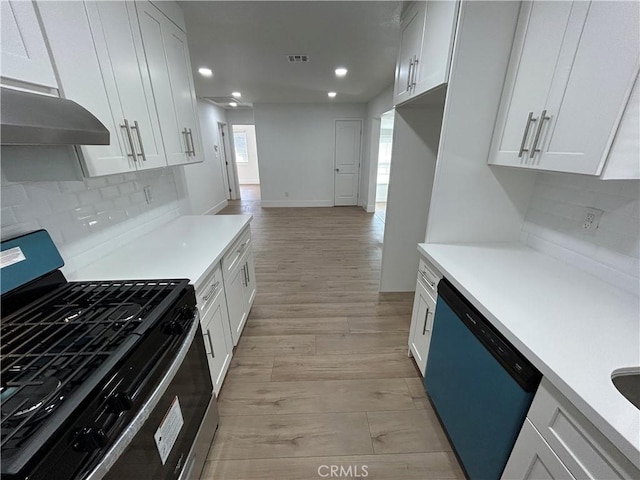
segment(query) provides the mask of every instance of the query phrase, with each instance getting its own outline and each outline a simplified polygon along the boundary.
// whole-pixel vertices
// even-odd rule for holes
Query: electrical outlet
[[[145,197],[147,204],[148,204],[152,203],[153,199],[151,187],[150,185],[146,185],[143,189]]]
[[[594,235],[599,225],[601,217],[604,212],[602,210],[589,207],[585,208],[585,214],[584,219],[582,223],[582,227],[583,233],[590,235]]]

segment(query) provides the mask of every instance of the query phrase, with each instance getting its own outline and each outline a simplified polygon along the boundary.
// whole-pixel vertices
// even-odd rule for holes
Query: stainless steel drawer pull
[[[191,145],[191,154],[192,156],[196,156],[194,140],[193,141],[193,136],[191,128],[189,128],[188,131],[189,136]]]
[[[218,281],[216,281],[211,287],[207,293],[203,298],[204,302],[207,302],[212,295],[216,292],[220,282]]]
[[[423,331],[422,335],[425,335],[426,333],[427,320],[429,316],[430,312],[430,308],[428,307],[427,306],[427,311],[425,315],[424,323],[423,327]]]
[[[140,148],[140,153],[138,155],[142,157],[142,160],[146,162],[146,157],[145,153],[139,125],[137,121],[138,120],[134,120],[134,126],[130,129],[135,129],[137,136]]]
[[[187,128],[185,128],[182,132],[185,138],[186,148],[185,153],[189,156],[191,156],[191,151],[189,143],[189,132]]]
[[[551,118],[545,114],[548,112],[544,109],[541,114],[540,119],[534,140],[533,146],[530,153],[530,158],[534,158],[535,153],[542,151],[538,148],[537,148],[540,137],[543,127],[545,120],[549,120]]]
[[[435,287],[435,282],[430,281],[429,277],[427,276],[427,272],[425,271],[420,271],[420,273],[423,279],[428,284],[430,288],[434,289]]]
[[[247,245],[248,241],[247,241],[243,243],[242,243],[237,250],[237,253],[241,253]]]
[[[413,65],[413,58],[414,57],[410,58],[407,76],[407,81],[406,90],[409,91],[411,87],[411,81]]]
[[[419,61],[417,57],[418,56],[414,56],[413,73],[412,77],[411,86],[412,89],[415,88],[416,84],[417,69]]]
[[[206,336],[208,340],[209,348],[210,346],[211,354],[212,358],[215,358],[215,354],[214,349],[212,343],[210,331],[206,331],[204,334],[204,336]]]
[[[524,152],[528,152],[528,149],[525,149],[526,142],[528,135],[529,130],[531,123],[532,123],[538,120],[537,119],[533,117],[533,112],[529,112],[521,144],[518,156],[519,158],[522,157],[522,156]]]
[[[133,142],[133,138],[130,125],[127,119],[124,119],[124,124],[120,125],[120,127],[125,129],[127,136],[128,141],[130,148],[131,153],[127,153],[127,156],[129,156],[133,158],[134,162],[137,161],[136,157],[134,144]]]

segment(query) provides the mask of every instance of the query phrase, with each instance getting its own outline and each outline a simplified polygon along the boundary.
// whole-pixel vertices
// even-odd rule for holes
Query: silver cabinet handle
[[[134,162],[138,161],[137,160],[136,155],[136,151],[134,146],[133,139],[131,131],[131,127],[127,119],[124,119],[124,124],[120,125],[120,127],[125,129],[127,136],[127,137],[131,151],[131,153],[127,153],[127,156],[129,156],[133,158]]]
[[[528,135],[529,130],[531,123],[532,123],[538,120],[537,119],[533,117],[533,112],[529,112],[521,144],[518,156],[519,158],[522,157],[522,156],[524,152],[528,152],[528,149],[525,149],[525,146]]]
[[[249,286],[250,281],[251,281],[249,273],[248,263],[245,264],[246,269],[247,281],[247,286]]]
[[[409,63],[409,67],[407,77],[407,81],[406,90],[409,91],[411,87],[411,81],[413,65],[413,57],[411,57]]]
[[[216,281],[211,287],[207,293],[203,298],[203,299],[205,302],[209,300],[214,293],[216,292],[220,282],[218,281]]]
[[[193,136],[191,128],[189,128],[188,131],[189,136],[191,143],[191,154],[192,156],[196,156],[195,148],[195,144],[193,138]]]
[[[237,250],[237,253],[241,253],[244,249],[248,242],[249,241],[242,243]]]
[[[435,283],[430,281],[427,276],[427,275],[426,271],[420,271],[420,273],[422,277],[425,281],[432,289],[435,288]]]
[[[417,57],[418,56],[414,56],[412,81],[411,82],[411,87],[412,89],[415,88],[416,84],[417,69],[419,61]]]
[[[533,146],[530,152],[530,158],[534,158],[535,153],[542,151],[538,148],[537,148],[540,137],[543,127],[545,120],[549,120],[551,118],[545,114],[547,114],[547,110],[543,110],[541,114],[540,119],[534,140]]]
[[[248,283],[247,267],[246,269],[247,265],[246,262],[243,266],[243,272],[245,284],[246,287],[248,287]]]
[[[428,308],[427,306],[427,311],[425,315],[424,323],[423,327],[423,331],[422,335],[425,335],[426,333],[427,320],[429,316],[430,312],[429,306]]]
[[[146,155],[145,155],[143,143],[138,122],[135,119],[134,124],[134,126],[130,127],[131,130],[135,130],[136,132],[140,148],[140,153],[136,155],[143,157],[142,158],[142,160],[146,162]]]
[[[189,132],[187,128],[185,128],[182,132],[185,138],[186,148],[185,153],[189,156],[191,156],[191,151],[189,143]]]
[[[203,335],[207,337],[211,352],[212,358],[215,358],[215,354],[214,349],[212,343],[210,331],[207,330]]]

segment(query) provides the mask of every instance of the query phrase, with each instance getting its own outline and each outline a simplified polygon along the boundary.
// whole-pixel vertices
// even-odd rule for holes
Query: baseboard
[[[224,208],[228,205],[228,200],[225,199],[205,212],[204,215],[214,215]]]
[[[365,209],[367,213],[374,213],[375,211],[375,204],[368,204]]]
[[[261,206],[266,208],[273,207],[334,207],[333,201],[329,200],[291,200],[287,201],[279,200],[261,200]]]

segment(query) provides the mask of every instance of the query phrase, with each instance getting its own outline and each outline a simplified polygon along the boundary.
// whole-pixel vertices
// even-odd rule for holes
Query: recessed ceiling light
[[[344,77],[347,73],[349,71],[345,68],[341,67],[342,68],[337,68],[335,71],[336,76],[340,77]]]
[[[238,104],[235,102],[231,102],[228,104],[232,107],[237,107]]]
[[[335,92],[328,92],[328,96],[332,98],[336,97],[337,93]]]
[[[199,73],[203,76],[208,77],[212,76],[212,70],[209,68],[204,67],[200,67],[198,70]]]
[[[232,94],[230,94],[234,97],[239,98],[241,97],[241,92],[232,92]]]

